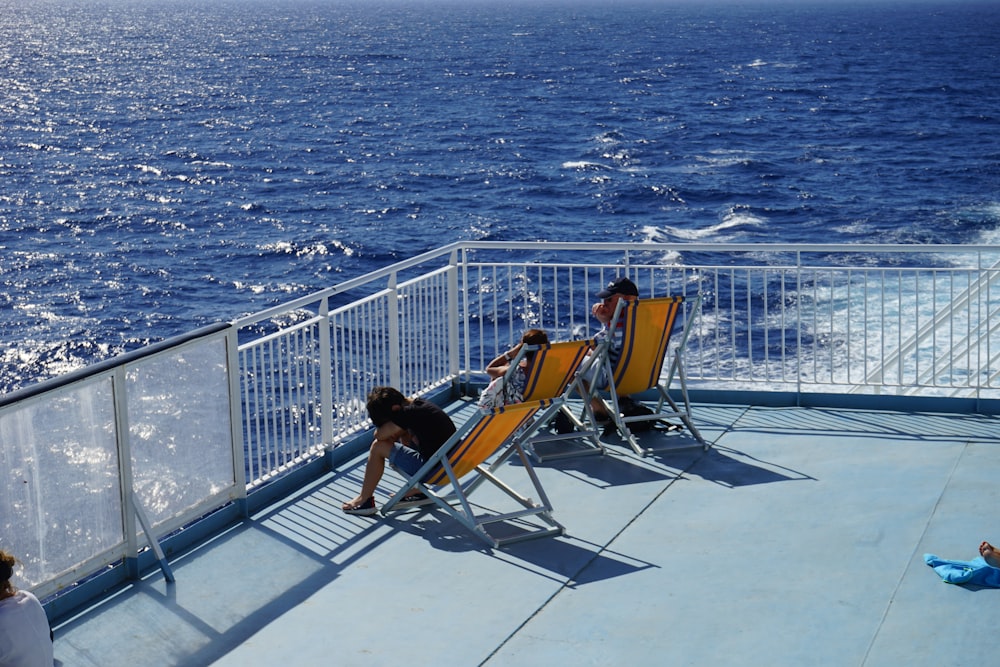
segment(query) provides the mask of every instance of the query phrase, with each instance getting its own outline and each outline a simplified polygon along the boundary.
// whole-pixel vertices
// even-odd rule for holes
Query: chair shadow
[[[675,474],[648,466],[628,456],[621,456],[612,450],[603,455],[592,455],[569,457],[533,464],[536,468],[554,469],[571,476],[585,483],[599,488],[661,482],[677,478]],[[511,464],[518,465],[513,459]]]
[[[515,558],[552,573],[568,587],[573,588],[632,574],[660,566],[623,555],[568,535],[556,538],[511,544],[494,556],[509,562]]]
[[[742,451],[714,445],[690,465],[682,469],[685,475],[702,479],[729,488],[733,488],[789,481],[816,481],[815,477],[773,462],[764,461]],[[653,454],[657,460],[672,467],[684,462],[680,454],[669,451]]]
[[[440,509],[432,508],[410,514],[397,515],[382,520],[395,530],[423,538],[433,549],[454,553],[478,551],[507,563],[545,577],[563,585],[574,587],[627,575],[658,566],[610,551],[567,534],[515,542],[499,548],[491,548]],[[514,520],[492,525],[492,533],[512,537],[529,532]]]

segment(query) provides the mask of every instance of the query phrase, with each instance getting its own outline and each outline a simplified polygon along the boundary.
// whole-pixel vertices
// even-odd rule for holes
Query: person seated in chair
[[[608,350],[608,359],[612,368],[616,365],[620,357],[622,348],[622,332],[623,322],[621,318],[612,331],[611,322],[620,300],[625,300],[631,303],[639,301],[639,293],[636,284],[625,276],[620,276],[611,281],[606,287],[597,293],[598,302],[594,303],[591,310],[592,314],[601,324],[603,328],[593,337],[597,343],[610,336],[610,344]],[[596,383],[598,387],[606,386],[610,379],[606,377],[603,366],[591,366],[583,377],[588,387]],[[605,422],[610,419],[601,400],[594,398],[591,402],[595,417],[599,422]]]
[[[549,342],[546,332],[540,329],[529,329],[523,334],[520,342],[507,351],[493,359],[485,368],[485,372],[492,380],[480,397],[477,407],[486,412],[502,406],[522,402],[534,353],[526,353],[517,368],[511,368],[511,363],[524,345],[543,345]]]
[[[383,475],[387,459],[394,468],[408,475],[416,473],[457,430],[447,413],[435,404],[420,398],[410,399],[393,387],[379,386],[369,393],[366,406],[369,416],[376,428],[365,471],[360,494],[350,501],[343,503],[342,509],[345,513],[366,516],[374,515],[377,511],[374,493]],[[415,506],[426,503],[428,499],[418,492],[404,498],[396,507]]]

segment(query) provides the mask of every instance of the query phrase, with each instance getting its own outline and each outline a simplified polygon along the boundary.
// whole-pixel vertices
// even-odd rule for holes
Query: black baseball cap
[[[627,277],[622,276],[614,279],[603,289],[597,293],[597,297],[603,299],[607,298],[616,294],[627,296],[634,296],[638,297],[639,293],[636,285]]]

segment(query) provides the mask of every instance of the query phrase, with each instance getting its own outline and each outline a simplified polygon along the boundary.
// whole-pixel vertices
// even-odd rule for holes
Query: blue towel
[[[956,584],[971,584],[980,586],[1000,588],[1000,568],[990,567],[981,556],[971,561],[963,561],[942,559],[932,554],[924,554],[925,562],[935,570],[944,582]]]

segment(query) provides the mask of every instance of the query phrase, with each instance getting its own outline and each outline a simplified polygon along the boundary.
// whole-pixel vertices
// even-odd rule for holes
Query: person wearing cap
[[[612,367],[618,362],[622,348],[622,320],[612,331],[611,322],[620,300],[634,302],[638,301],[639,295],[638,289],[634,282],[625,276],[619,276],[608,283],[606,287],[599,291],[596,296],[601,300],[592,305],[592,314],[602,324],[602,328],[595,336],[595,340],[599,341],[610,336],[611,340],[608,350],[608,359]],[[598,386],[605,386],[608,382],[603,366],[594,366],[589,368],[583,377],[588,387],[596,382]],[[595,398],[591,402],[595,416],[600,421],[607,421],[609,418],[601,401]]]
[[[637,286],[628,278],[623,276],[614,279],[603,289],[597,293],[597,298],[601,300],[592,306],[592,314],[603,325],[601,331],[594,337],[599,340],[610,335],[612,339],[608,354],[612,367],[616,364],[620,355],[622,346],[621,333],[622,322],[618,323],[615,331],[610,331],[611,320],[615,312],[619,301],[623,299],[630,302],[638,301],[639,294]]]

